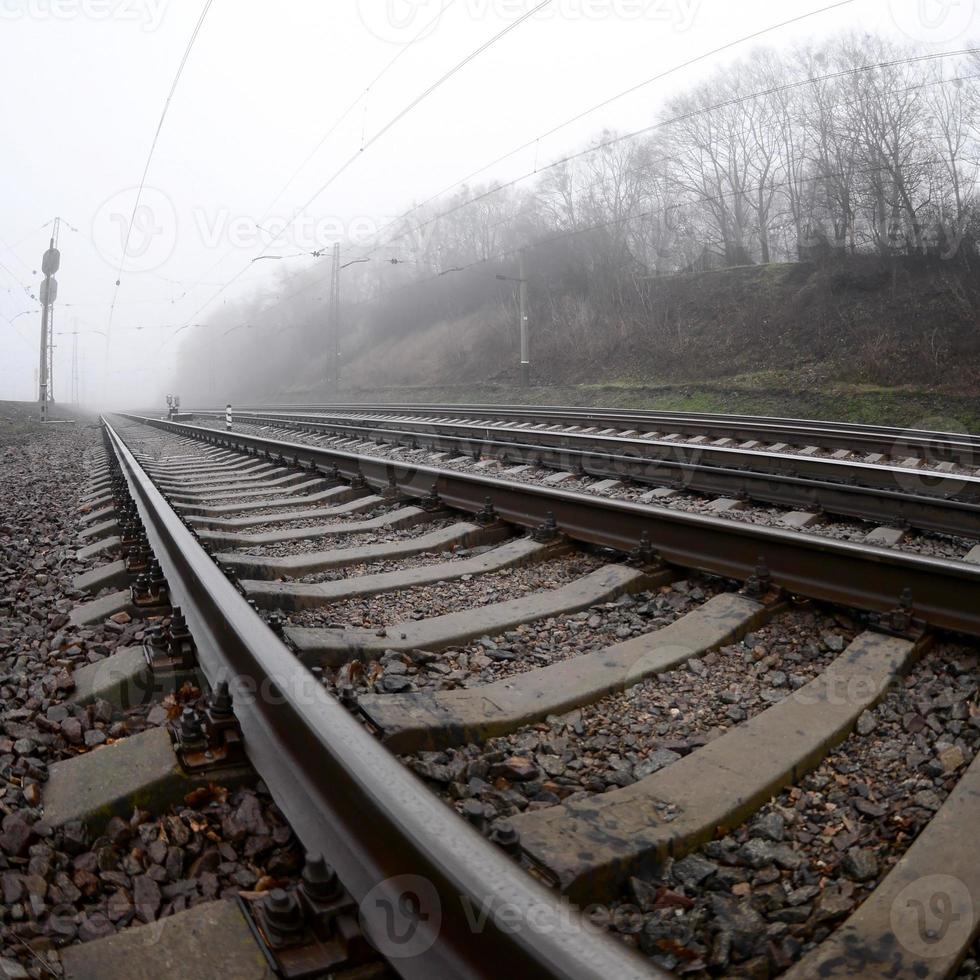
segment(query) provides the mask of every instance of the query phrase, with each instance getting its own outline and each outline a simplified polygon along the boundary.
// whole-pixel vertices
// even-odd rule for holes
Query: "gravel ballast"
[[[215,898],[254,897],[297,878],[302,856],[292,833],[261,782],[230,792],[218,785],[194,791],[168,813],[133,812],[127,819],[113,818],[98,836],[73,821],[53,831],[42,822],[43,787],[52,763],[93,751],[137,731],[164,723],[201,693],[188,686],[178,696],[116,716],[105,700],[82,708],[70,702],[73,668],[105,659],[117,649],[143,640],[148,625],[122,614],[93,627],[71,628],[68,615],[77,602],[88,598],[72,591],[73,577],[87,566],[75,559],[80,516],[79,500],[94,462],[102,457],[101,438],[94,425],[36,427],[10,441],[0,433],[0,844],[0,978],[61,976],[56,951],[70,943],[87,941],[166,916]]]

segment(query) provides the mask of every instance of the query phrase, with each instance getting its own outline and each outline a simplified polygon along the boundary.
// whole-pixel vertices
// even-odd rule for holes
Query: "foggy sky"
[[[289,256],[327,246],[337,234],[355,233],[370,242],[372,229],[513,148],[631,85],[745,35],[826,5],[831,0],[556,0],[472,61],[364,152],[271,247],[253,225],[271,209],[270,222],[284,224],[343,163],[441,75],[539,0],[455,0],[424,37],[404,47],[448,0],[214,0],[163,124],[118,293],[107,360],[105,337],[123,235],[146,158],[175,71],[203,6],[201,0],[0,0],[3,143],[0,228],[0,399],[34,399],[40,316],[26,291],[37,292],[40,262],[54,215],[64,218],[55,331],[77,330],[83,395],[99,407],[150,407],[181,386],[173,372],[181,325],[202,322],[225,301],[272,288],[284,272],[312,264],[310,255],[249,264],[260,253]],[[603,108],[476,177],[475,182],[514,177],[584,144],[603,128],[634,129],[649,123],[666,97],[761,44],[779,48],[852,29],[915,40],[937,50],[963,48],[980,27],[980,13],[970,0],[856,0],[715,56]],[[398,59],[327,140],[277,202],[273,198],[347,107],[396,54]],[[58,336],[54,397],[67,402],[72,336]],[[202,310],[220,285],[245,270],[232,287]]]

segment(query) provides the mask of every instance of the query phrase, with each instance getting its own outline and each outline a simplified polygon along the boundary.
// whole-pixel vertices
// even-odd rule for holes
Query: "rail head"
[[[435,976],[482,977],[506,975],[575,978],[625,977],[667,977],[622,944],[602,934],[579,911],[532,879],[429,791],[332,696],[260,618],[199,544],[140,466],[108,418],[102,419],[109,442],[118,459],[154,552],[166,576],[173,603],[181,607],[197,645],[201,668],[211,685],[228,680],[250,761],[267,785],[307,852],[325,854],[357,902],[364,930],[402,976],[421,979]]]

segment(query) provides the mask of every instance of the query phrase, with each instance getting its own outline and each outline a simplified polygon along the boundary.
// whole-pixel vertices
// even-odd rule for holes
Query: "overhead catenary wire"
[[[555,160],[544,166],[524,173],[508,181],[498,184],[417,223],[412,228],[390,238],[375,249],[386,247],[408,236],[437,221],[527,180],[580,158],[606,149],[619,143],[704,114],[739,105],[743,103],[808,85],[874,70],[925,61],[980,53],[980,48],[973,47],[947,52],[939,52],[859,66],[827,73],[819,76],[811,76],[729,99],[666,119],[630,132],[614,135],[600,142]]]
[[[719,202],[725,198],[732,198],[745,193],[759,190],[759,186],[751,186],[734,191],[728,191],[718,194],[705,194],[661,208],[653,208],[618,216],[588,225],[564,230],[521,246],[515,246],[469,262],[450,271],[463,272],[518,254],[522,249],[528,251],[565,239],[610,227],[659,215],[666,212],[687,207],[692,203],[712,201]],[[370,299],[351,305],[356,306],[374,302],[393,292],[430,282],[442,276],[445,272],[440,272],[426,278],[409,282]],[[878,166],[854,169],[851,174],[864,175],[887,172],[892,169],[891,163]],[[809,175],[808,180],[826,180],[839,176],[838,170]],[[792,181],[788,180],[764,185],[774,189],[788,186]],[[931,158],[920,162],[927,164],[941,164],[945,158]]]
[[[915,91],[939,85],[957,84],[966,81],[980,78],[980,74],[965,74],[924,82],[891,90],[891,93]],[[669,154],[650,161],[653,165],[678,162],[678,157]],[[508,216],[486,225],[488,231],[508,223],[512,219]],[[857,100],[846,100],[834,102],[837,108],[856,104]],[[926,162],[949,165],[949,157],[940,159],[934,159]],[[585,190],[591,189],[596,185],[596,181],[585,184]],[[826,179],[823,174],[803,179]],[[973,162],[975,168],[980,167],[980,160]],[[757,190],[760,188],[750,188],[747,190]]]
[[[563,230],[520,246],[514,246],[473,261],[436,272],[431,275],[394,286],[376,295],[347,305],[348,310],[373,305],[392,295],[431,283],[452,273],[464,273],[516,255],[522,250],[531,251],[560,241],[618,225],[640,220],[658,215],[670,210],[677,210],[700,201],[716,201],[759,189],[754,185],[738,190],[715,195],[699,195],[666,207],[633,212],[591,224]],[[251,314],[253,319],[257,319],[287,300],[301,294],[319,283],[310,283],[279,301]],[[856,169],[853,174],[864,175],[889,171],[890,164]],[[806,179],[815,180],[830,179],[839,175],[836,170],[823,173],[812,174]],[[765,185],[774,188],[787,186],[793,181],[784,181]],[[934,164],[943,162],[941,158],[933,158],[921,162]]]
[[[801,21],[850,4],[856,0],[838,0],[838,1],[739,37],[657,73],[615,94],[576,114],[478,168],[415,205],[380,229],[379,233],[404,220],[409,216],[458,187],[464,186],[474,178],[525,150],[534,147],[535,155],[533,174],[537,172],[537,153],[540,141],[553,135],[599,110],[652,84],[724,52]]]
[[[555,0],[541,0],[537,4],[510,23],[458,62],[407,104],[390,119],[334,172],[298,210],[296,214],[302,213],[354,163],[363,153],[463,68],[545,7]],[[221,295],[243,275],[251,265],[251,261],[240,270],[198,308],[189,319],[196,319],[216,299]],[[261,257],[285,232],[285,227],[263,247]]]
[[[129,220],[118,267],[114,289],[107,320],[107,329],[106,360],[108,364],[112,322],[123,270],[136,217],[147,177],[169,108],[193,48],[214,0],[206,0],[183,53],[164,104],[149,150],[137,189],[137,193]]]
[[[533,172],[529,172],[504,184],[498,185],[464,202],[459,203],[370,249],[364,255],[369,257],[437,220],[452,214],[520,182],[561,164],[599,151],[614,144],[667,126],[749,101],[807,85],[887,67],[980,52],[980,48],[969,48],[950,52],[941,52],[869,64],[794,80],[778,86],[770,87],[677,115],[632,132],[616,136],[578,151]],[[312,284],[307,284],[272,303],[262,312],[272,309],[312,288]],[[669,156],[655,162],[669,162],[675,159]],[[958,78],[942,79],[942,83],[956,82]],[[416,284],[432,280],[423,278],[411,284]],[[300,270],[290,279],[302,275],[305,270]],[[975,76],[960,76],[961,80]],[[437,273],[433,278],[437,278],[444,273]],[[410,284],[396,288],[405,288]]]
[[[451,185],[448,189],[463,184],[473,176],[506,159],[545,136],[550,135],[601,108],[647,85],[716,55],[721,52],[743,44],[789,25],[833,9],[855,2],[855,0],[837,0],[837,2],[775,24],[735,39],[713,49],[642,81],[588,109],[563,123],[553,127],[544,134],[540,134],[532,141],[498,158],[462,180]],[[211,303],[221,295],[249,269],[248,265],[236,274],[233,278],[223,285],[200,307],[189,317],[189,321],[196,320]],[[350,158],[341,170],[336,173],[300,208],[294,212],[291,221],[295,220],[296,216],[312,204],[320,195],[366,147],[362,139],[362,144],[360,150]],[[468,56],[461,64],[444,76],[443,80],[458,69],[509,31],[517,26],[519,22],[514,22],[472,54]],[[444,190],[389,222],[379,230],[379,234],[388,228],[401,222],[409,215],[446,192]],[[443,14],[449,5],[448,3],[444,8],[411,39],[410,44],[414,43],[417,39],[430,29],[431,25]],[[380,248],[385,247],[405,236],[400,235],[379,246],[366,254],[374,255]],[[520,19],[523,20],[537,12],[539,8],[546,5],[542,3],[528,12]],[[376,139],[394,123],[392,122],[368,142],[367,146]],[[345,117],[356,105],[358,100],[354,100],[340,119]],[[205,275],[211,272],[227,256],[227,252],[218,262],[206,271]],[[419,101],[434,89],[430,86],[426,93],[416,99],[413,105],[417,105]],[[398,56],[375,78],[375,83]],[[531,175],[537,172],[537,161],[535,158],[535,169]],[[269,247],[275,239],[265,244]],[[398,118],[406,113],[404,109]],[[259,223],[265,220],[265,215]]]
[[[438,12],[421,26],[418,32],[391,57],[331,124],[302,162],[293,171],[264,209],[256,225],[261,227],[270,216],[272,209],[286,191],[322,148],[327,141],[362,100],[366,101],[366,97],[371,90],[418,41],[426,35],[458,0],[444,0]],[[220,266],[231,253],[229,248],[202,274],[204,278]],[[291,217],[292,222],[299,213],[297,209]],[[219,283],[204,283],[210,285],[223,285]],[[363,150],[363,133],[361,144]]]

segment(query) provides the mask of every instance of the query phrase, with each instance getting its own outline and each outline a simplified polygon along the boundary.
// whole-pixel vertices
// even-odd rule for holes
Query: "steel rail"
[[[427,412],[464,418],[489,418],[526,421],[619,426],[645,431],[673,431],[739,439],[755,439],[799,445],[814,444],[835,448],[892,454],[897,451],[912,455],[917,451],[934,459],[953,461],[965,466],[980,466],[980,436],[970,434],[842,422],[760,416],[616,409],[478,404],[339,403],[335,404],[292,406],[241,406],[248,410],[351,411],[386,414]]]
[[[505,481],[479,474],[459,472],[315,446],[131,415],[131,419],[184,435],[192,435],[212,444],[291,461],[348,478],[361,477],[372,487],[392,487],[409,497],[425,497],[435,492],[447,507],[476,514],[489,502],[502,520],[533,529],[553,518],[559,529],[572,539],[627,552],[647,543],[670,563],[742,580],[749,578],[762,560],[776,584],[794,593],[868,611],[886,612],[896,607],[906,589],[911,594],[915,616],[935,626],[980,637],[980,567],[813,535],[539,486]]]
[[[737,447],[682,443],[656,438],[517,427],[515,423],[488,424],[484,421],[466,422],[420,418],[401,419],[350,413],[341,415],[242,410],[235,414],[240,419],[261,423],[316,426],[332,429],[343,425],[365,427],[370,424],[381,431],[433,432],[502,441],[531,436],[549,445],[570,449],[593,448],[614,454],[635,450],[645,458],[661,459],[667,457],[686,462],[698,462],[716,466],[736,466],[780,476],[788,475],[811,476],[835,482],[887,488],[904,479],[922,484],[935,496],[947,499],[952,495],[948,487],[954,482],[968,492],[959,496],[968,500],[980,500],[980,477],[964,474],[945,473],[895,465],[819,457],[797,453],[741,449]],[[191,417],[224,417],[224,412],[187,413]]]
[[[360,906],[362,926],[406,978],[529,976],[573,978],[666,977],[620,943],[602,935],[574,910],[531,878],[437,798],[333,698],[251,608],[175,514],[108,419],[102,419],[110,445],[119,460],[152,547],[167,578],[172,601],[182,609],[196,643],[200,664],[210,684],[229,679],[247,753],[307,851],[325,855]],[[419,900],[408,906],[402,900],[412,893]]]
[[[377,425],[316,420],[315,416],[246,415],[247,421],[379,439],[397,445],[419,445],[474,456],[489,455],[516,463],[533,463],[602,478],[614,478],[730,496],[745,496],[756,501],[801,509],[809,508],[867,521],[899,523],[941,533],[971,537],[980,536],[980,478],[938,474],[928,479],[918,471],[781,454],[674,444],[558,432],[496,429],[479,426],[448,426],[453,434],[426,430],[428,423],[405,422],[401,428],[390,428],[392,421]],[[973,490],[969,499],[955,500],[945,495],[891,488],[884,483],[922,482],[925,478],[940,485],[954,481]]]

